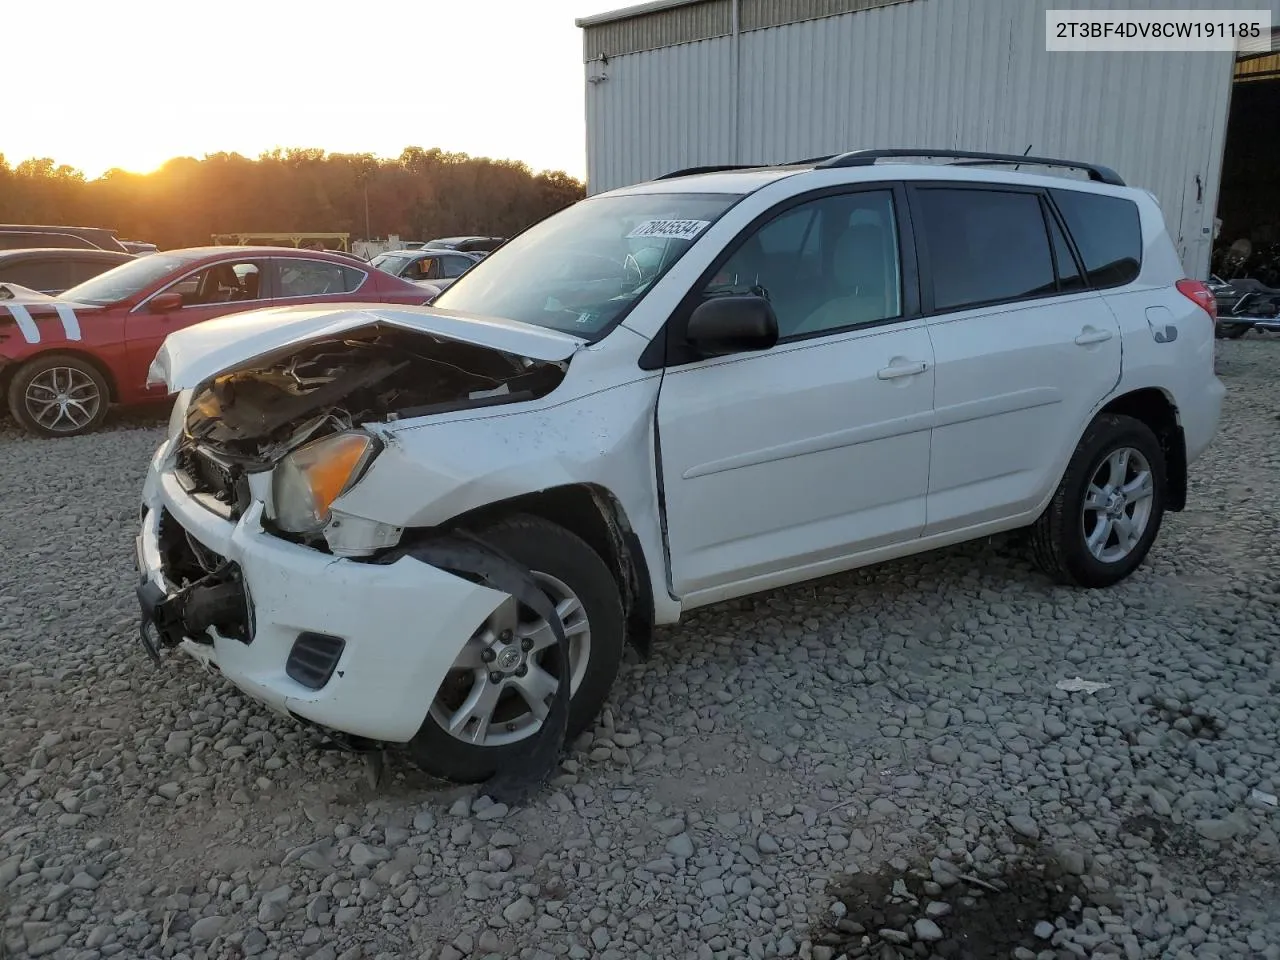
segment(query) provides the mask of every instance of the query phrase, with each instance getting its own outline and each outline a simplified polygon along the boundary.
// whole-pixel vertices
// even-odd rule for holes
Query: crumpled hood
[[[305,305],[267,308],[235,314],[199,323],[167,336],[148,372],[148,385],[165,384],[171,393],[196,387],[213,376],[283,350],[373,326],[387,326],[494,349],[540,361],[555,362],[570,358],[586,341],[569,334],[507,320],[473,316],[421,307],[404,307],[374,303],[355,303],[330,306]]]

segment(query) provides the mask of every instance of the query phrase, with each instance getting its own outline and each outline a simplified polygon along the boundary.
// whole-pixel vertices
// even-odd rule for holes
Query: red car
[[[0,284],[0,388],[5,391],[12,416],[26,429],[45,436],[67,436],[91,431],[103,421],[110,401],[127,406],[165,398],[164,387],[146,387],[147,370],[166,336],[175,330],[230,313],[276,306],[335,302],[372,302],[424,305],[433,292],[385,273],[354,257],[318,251],[271,247],[208,247],[161,252],[123,264],[53,297],[12,284]]]

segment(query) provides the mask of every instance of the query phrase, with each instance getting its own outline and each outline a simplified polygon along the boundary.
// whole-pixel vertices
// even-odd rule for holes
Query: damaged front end
[[[279,534],[319,545],[331,501],[356,482],[378,452],[380,442],[368,425],[536,399],[552,391],[564,377],[568,361],[544,361],[401,329],[375,326],[336,338],[316,341],[215,377],[195,390],[186,409],[175,456],[181,483],[189,494],[229,519],[237,519],[255,498],[267,504],[265,519]]]
[[[232,525],[251,509],[265,534],[339,556],[361,557],[396,544],[401,530],[369,522],[358,548],[350,548],[354,518],[335,537],[331,506],[358,481],[384,446],[375,426],[413,418],[536,399],[550,393],[563,379],[569,360],[539,360],[423,332],[376,324],[284,348],[211,377],[186,392],[176,406],[170,428],[172,478],[186,497]],[[161,507],[154,520],[163,584],[144,578],[137,590],[142,613],[141,641],[151,657],[186,640],[211,646],[213,635],[252,643],[254,607],[240,566],[209,549]]]

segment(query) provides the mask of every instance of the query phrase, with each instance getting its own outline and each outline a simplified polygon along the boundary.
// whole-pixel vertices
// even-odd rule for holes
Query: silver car
[[[483,258],[484,254],[478,253],[436,249],[388,251],[375,257],[370,261],[371,265],[383,271],[418,284],[445,290],[460,276]]]

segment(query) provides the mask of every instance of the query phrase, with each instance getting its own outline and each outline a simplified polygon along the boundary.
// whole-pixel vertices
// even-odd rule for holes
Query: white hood
[[[171,393],[194,387],[216,375],[287,348],[340,335],[371,326],[384,325],[494,349],[540,361],[554,362],[567,359],[586,342],[570,334],[507,320],[477,317],[420,307],[354,303],[331,306],[306,305],[268,308],[244,312],[202,322],[167,336],[148,372],[148,385],[166,384]]]

